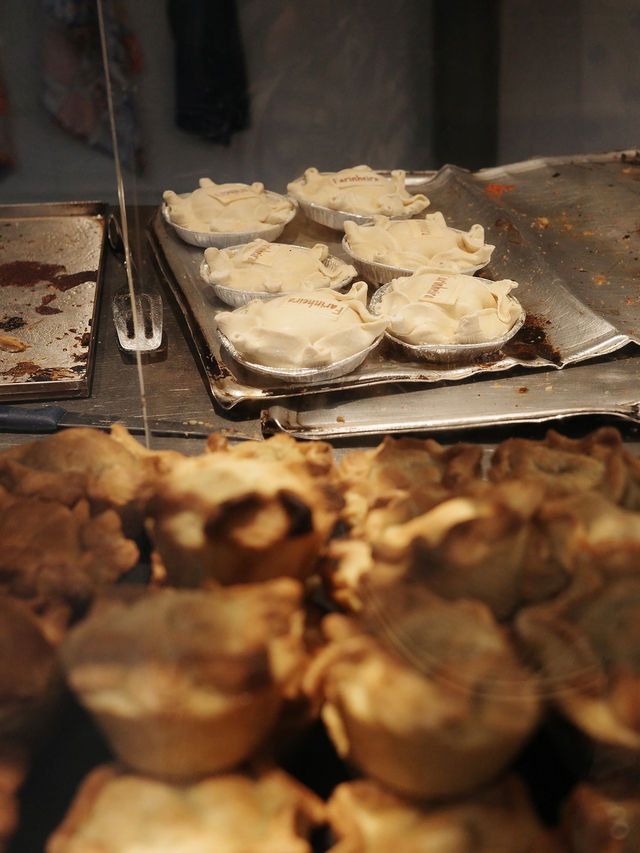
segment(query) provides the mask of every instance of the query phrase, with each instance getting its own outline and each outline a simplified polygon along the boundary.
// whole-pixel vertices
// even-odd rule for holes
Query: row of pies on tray
[[[312,826],[328,823],[335,853],[385,853],[400,834],[417,849],[449,853],[557,851],[607,853],[637,849],[640,842],[640,788],[635,770],[640,756],[640,575],[640,460],[627,451],[615,430],[606,428],[578,440],[550,432],[544,441],[506,440],[486,463],[482,448],[466,443],[446,448],[431,440],[387,439],[374,449],[351,451],[337,465],[329,444],[297,442],[287,435],[233,446],[213,435],[200,457],[145,449],[117,425],[110,434],[76,429],[0,453],[0,809],[6,835],[15,823],[15,790],[67,687],[73,691],[101,728],[118,763],[98,768],[82,785],[67,816],[49,840],[48,853],[140,849],[190,849],[310,851]],[[543,825],[514,769],[516,757],[553,712],[560,715],[604,757],[591,779],[573,789],[560,806],[556,826]],[[352,775],[324,801],[278,767],[278,756],[318,718]],[[118,583],[137,568],[141,547],[150,548],[152,571],[149,584]]]
[[[203,281],[211,286],[216,296],[236,310],[218,313],[217,323],[223,346],[230,355],[252,371],[295,381],[327,380],[351,372],[377,347],[385,333],[412,357],[442,362],[464,362],[497,352],[525,320],[522,308],[510,292],[518,285],[510,280],[492,282],[470,276],[488,262],[494,247],[484,243],[484,229],[476,223],[467,233],[448,226],[441,212],[428,215],[423,219],[406,219],[429,204],[425,196],[409,194],[404,188],[404,173],[397,171],[386,177],[364,166],[328,174],[309,169],[302,180],[291,184],[297,194],[335,206],[349,201],[356,210],[378,211],[363,223],[346,220],[340,223],[345,231],[343,246],[352,264],[331,255],[325,243],[308,247],[274,243],[272,235],[250,237],[247,227],[237,238],[238,245],[206,248],[200,270]],[[263,185],[217,184],[203,178],[199,189],[182,197],[170,191],[164,193],[168,221],[183,228],[205,222],[230,223],[229,216],[249,216],[250,201],[256,209],[271,209]],[[367,306],[367,287],[363,281],[353,282],[358,274],[383,285]]]

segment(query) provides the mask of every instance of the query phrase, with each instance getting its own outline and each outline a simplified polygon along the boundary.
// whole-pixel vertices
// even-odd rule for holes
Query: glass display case
[[[138,849],[294,850],[379,853],[402,836],[417,849],[624,853],[640,849],[639,413],[640,273],[640,11],[633,0],[552,2],[327,0],[6,0],[0,11],[0,685],[0,850],[16,853]]]

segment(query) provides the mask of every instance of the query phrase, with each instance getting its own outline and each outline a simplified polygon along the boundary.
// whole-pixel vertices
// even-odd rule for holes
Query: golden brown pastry
[[[572,574],[583,567],[592,567],[598,572],[614,575],[637,572],[640,556],[640,512],[627,509],[616,504],[598,491],[579,491],[575,494],[547,500],[541,504],[537,514],[538,531],[537,556],[549,565]]]
[[[595,741],[640,751],[640,576],[624,576],[616,579],[604,578],[596,573],[585,571],[578,574],[569,590],[552,602],[523,610],[517,616],[514,625],[532,664],[540,668],[542,687],[567,717],[580,729]]]
[[[494,481],[508,479],[535,480],[543,484],[549,495],[565,495],[588,490],[597,490],[614,502],[631,509],[640,509],[640,460],[625,448],[619,431],[612,427],[602,427],[579,439],[568,438],[553,430],[549,430],[543,441],[515,438],[507,439],[499,444],[493,455],[488,476]]]
[[[288,577],[260,584],[201,590],[145,590],[99,601],[86,619],[72,630],[60,649],[69,684],[103,729],[115,753],[128,766],[140,772],[174,780],[194,779],[240,764],[259,748],[273,728],[285,698],[296,696],[306,658],[301,583]]]
[[[479,477],[483,449],[477,445],[459,443],[447,448],[432,439],[422,440],[409,437],[397,438],[387,437],[375,448],[351,451],[342,458],[339,465],[339,472],[345,494],[345,508],[343,516],[355,536],[363,533],[371,538],[388,524],[405,521],[427,510],[459,488]]]
[[[636,784],[624,790],[611,790],[585,782],[578,784],[571,792],[561,808],[561,824],[566,841],[566,848],[569,853],[636,853],[640,848],[640,786],[638,782],[636,769]]]
[[[5,595],[0,595],[0,746],[4,743],[22,744],[26,747],[38,740],[45,730],[61,699],[63,680],[55,648],[47,639],[36,619],[27,607],[20,602]]]
[[[51,436],[14,447],[0,453],[0,484],[12,494],[60,503],[71,508],[81,499],[86,499],[94,515],[108,509],[114,509],[120,517],[127,535],[134,536],[141,532],[145,505],[153,487],[154,467],[153,456],[144,454],[140,445],[120,425],[114,425],[111,435],[98,429],[78,428],[63,430]]]
[[[50,500],[10,493],[0,485],[0,594],[9,594],[24,601],[41,620],[43,626],[52,639],[59,639],[69,623],[79,615],[99,589],[114,582],[135,565],[139,556],[138,546],[122,534],[120,516],[111,508],[92,516],[87,500],[80,500],[72,506]]]
[[[368,611],[369,633],[352,618],[330,613],[323,622],[328,642],[311,665],[304,682],[308,693],[318,692],[323,698],[322,717],[339,754],[368,775],[398,792],[412,796],[440,798],[464,794],[497,776],[505,768],[536,727],[540,712],[536,680],[520,663],[488,610],[480,602],[462,601],[452,603],[425,596],[418,590],[405,592],[405,600],[396,608],[387,596],[379,602],[379,614]]]
[[[27,753],[14,743],[7,744],[0,741],[0,853],[4,853],[8,848],[8,844],[18,825],[19,814],[18,792],[28,770]]]
[[[383,788],[372,780],[359,780],[340,784],[333,792],[327,804],[329,822],[338,840],[330,853],[385,853],[397,849],[405,853],[565,853],[557,840],[543,825],[536,814],[525,788],[518,778],[512,776],[490,787],[481,789],[467,798],[443,805],[405,799]]]
[[[309,838],[314,827],[322,823],[324,818],[324,805],[313,793],[282,771],[275,769],[256,776],[237,773],[206,778],[190,785],[172,785],[148,777],[132,774],[115,765],[103,765],[94,770],[84,781],[62,823],[48,839],[46,853],[117,853],[212,853],[312,853]]]
[[[409,582],[421,585],[448,599],[471,598],[484,602],[499,620],[509,619],[520,606],[555,595],[569,583],[570,571],[564,564],[548,558],[540,544],[537,514],[545,496],[540,486],[511,481],[499,484],[472,483],[459,493],[442,500],[424,512],[400,523],[386,524],[368,541],[354,539],[336,540],[329,545],[325,567],[328,587],[335,601],[348,609],[358,610],[363,598],[376,590],[380,596],[388,584]]]
[[[158,480],[156,495],[150,505],[149,533],[169,582],[173,585],[195,587],[215,583],[230,584],[257,581],[284,575],[305,578],[313,574],[320,551],[332,530],[342,502],[333,480],[332,466],[328,463],[326,450],[307,452],[292,438],[283,434],[267,440],[232,446],[212,440],[207,453],[197,457],[184,457],[171,464]]]

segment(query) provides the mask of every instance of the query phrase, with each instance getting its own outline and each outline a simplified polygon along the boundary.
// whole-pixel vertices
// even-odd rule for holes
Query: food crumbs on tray
[[[336,422],[340,423],[344,423],[345,421],[345,420],[344,416],[337,416],[336,418]]]
[[[12,335],[6,334],[0,334],[0,350],[13,353],[21,352],[31,347],[31,345]]]
[[[518,389],[518,393],[521,394],[525,394],[529,392],[529,388],[525,386],[522,386]]]
[[[515,189],[515,184],[508,185],[497,183],[489,183],[485,189],[485,193],[490,196],[494,196],[500,198],[505,191],[509,191]]]
[[[551,385],[547,385],[544,390],[548,392],[553,390],[553,386]]]

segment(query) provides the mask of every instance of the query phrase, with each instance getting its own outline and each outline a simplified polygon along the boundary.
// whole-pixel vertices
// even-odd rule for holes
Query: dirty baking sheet
[[[244,401],[264,401],[327,392],[356,390],[386,383],[448,384],[495,373],[560,368],[612,353],[632,343],[640,343],[639,257],[640,253],[640,159],[632,152],[536,160],[473,173],[450,165],[418,182],[412,177],[411,190],[425,192],[431,202],[428,212],[441,210],[450,225],[465,229],[478,222],[484,226],[487,241],[496,247],[485,275],[492,279],[510,278],[518,282],[516,294],[528,314],[525,326],[494,360],[469,365],[440,367],[410,360],[385,343],[351,374],[311,388],[294,388],[266,383],[221,355],[216,333],[215,315],[220,310],[228,310],[198,275],[203,252],[181,242],[156,213],[150,225],[150,239],[159,263],[182,308],[208,376],[213,397],[226,409]],[[342,234],[310,222],[299,212],[279,241],[304,245],[325,242],[332,253],[346,259],[341,243]]]
[[[0,400],[19,400],[89,396],[93,365],[104,239],[105,205],[99,202],[0,206]]]

